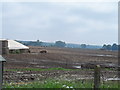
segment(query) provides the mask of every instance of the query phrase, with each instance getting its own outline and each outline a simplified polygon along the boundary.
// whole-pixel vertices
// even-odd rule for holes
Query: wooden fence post
[[[94,90],[98,90],[100,87],[100,65],[96,65],[94,69]]]
[[[0,60],[0,90],[2,89],[2,62]]]

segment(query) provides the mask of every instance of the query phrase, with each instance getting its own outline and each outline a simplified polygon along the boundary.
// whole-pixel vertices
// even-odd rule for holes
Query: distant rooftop
[[[11,49],[28,49],[30,48],[14,40],[8,40],[8,48]]]
[[[28,49],[30,48],[14,40],[1,39],[0,40],[1,41],[8,41],[8,46],[9,50],[16,49]]]
[[[0,61],[6,61],[1,55],[0,56]]]
[[[0,37],[0,41],[3,41],[8,39],[1,39]]]

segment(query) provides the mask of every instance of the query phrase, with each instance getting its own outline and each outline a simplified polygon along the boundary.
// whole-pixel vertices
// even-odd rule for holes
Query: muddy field
[[[103,75],[105,79],[108,78],[118,77],[117,76],[117,71],[116,71],[118,59],[118,53],[115,51],[94,50],[80,49],[64,48],[46,47],[30,47],[30,49],[31,53],[19,54],[10,54],[3,57],[5,57],[7,61],[4,66],[5,66],[4,77],[4,81],[12,82],[29,81],[40,80],[45,79],[49,77],[64,77],[72,79],[81,79],[86,78],[84,79],[90,78],[88,79],[93,78],[93,70],[92,70],[94,65],[97,64],[101,65],[102,68],[112,68],[115,70],[110,70],[102,69],[101,74],[102,75]],[[50,70],[43,71],[27,70],[19,71],[19,69],[26,69],[24,68],[29,69],[27,68],[41,69],[58,68],[73,69],[75,69],[74,70]],[[45,50],[48,52],[46,53],[40,53],[41,50]],[[16,69],[18,69],[18,71],[13,71]],[[76,69],[78,69],[79,70],[75,70]],[[92,69],[89,69],[90,68]]]

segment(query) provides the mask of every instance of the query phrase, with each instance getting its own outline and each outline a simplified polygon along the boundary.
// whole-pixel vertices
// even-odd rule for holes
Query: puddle
[[[98,56],[102,56],[111,57],[115,57],[112,55],[104,55],[100,54],[102,55],[95,55]]]
[[[120,80],[120,78],[108,78],[104,81],[116,81]]]
[[[80,69],[82,67],[80,66],[72,66],[75,68]]]
[[[36,67],[43,68],[47,67],[45,66],[41,66],[37,65]]]
[[[33,62],[28,62],[31,64],[37,64],[39,63]]]
[[[102,67],[111,68],[117,68],[119,66],[117,64],[107,63],[103,64],[101,64]]]
[[[95,56],[99,56],[103,57],[101,56],[112,57],[118,57],[113,55],[109,55],[99,54],[89,54],[88,55]]]
[[[17,74],[23,74],[23,72],[17,72]]]

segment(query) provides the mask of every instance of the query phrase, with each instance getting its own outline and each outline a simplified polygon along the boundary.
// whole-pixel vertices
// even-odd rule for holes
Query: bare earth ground
[[[11,82],[30,81],[38,80],[42,80],[47,78],[50,77],[50,78],[55,77],[59,77],[70,79],[83,79],[83,78],[87,79],[93,78],[93,70],[86,69],[84,69],[89,67],[89,64],[93,63],[95,64],[99,64],[104,67],[113,67],[117,66],[118,58],[118,53],[115,51],[94,50],[80,49],[64,48],[46,47],[30,47],[30,49],[31,53],[21,54],[13,54],[5,55],[4,57],[6,58],[7,62],[5,63],[4,80],[4,81]],[[55,68],[61,68],[74,69],[78,69],[79,67],[79,70],[57,70],[39,71],[34,71],[30,70],[26,71],[5,71],[8,69],[24,69],[27,68],[36,68],[40,69]],[[104,77],[105,78],[110,78],[117,77],[117,71],[115,70],[110,70],[102,69],[102,73],[101,73]],[[47,50],[47,53],[38,53],[42,50]],[[81,70],[81,66],[83,66],[83,67]]]

